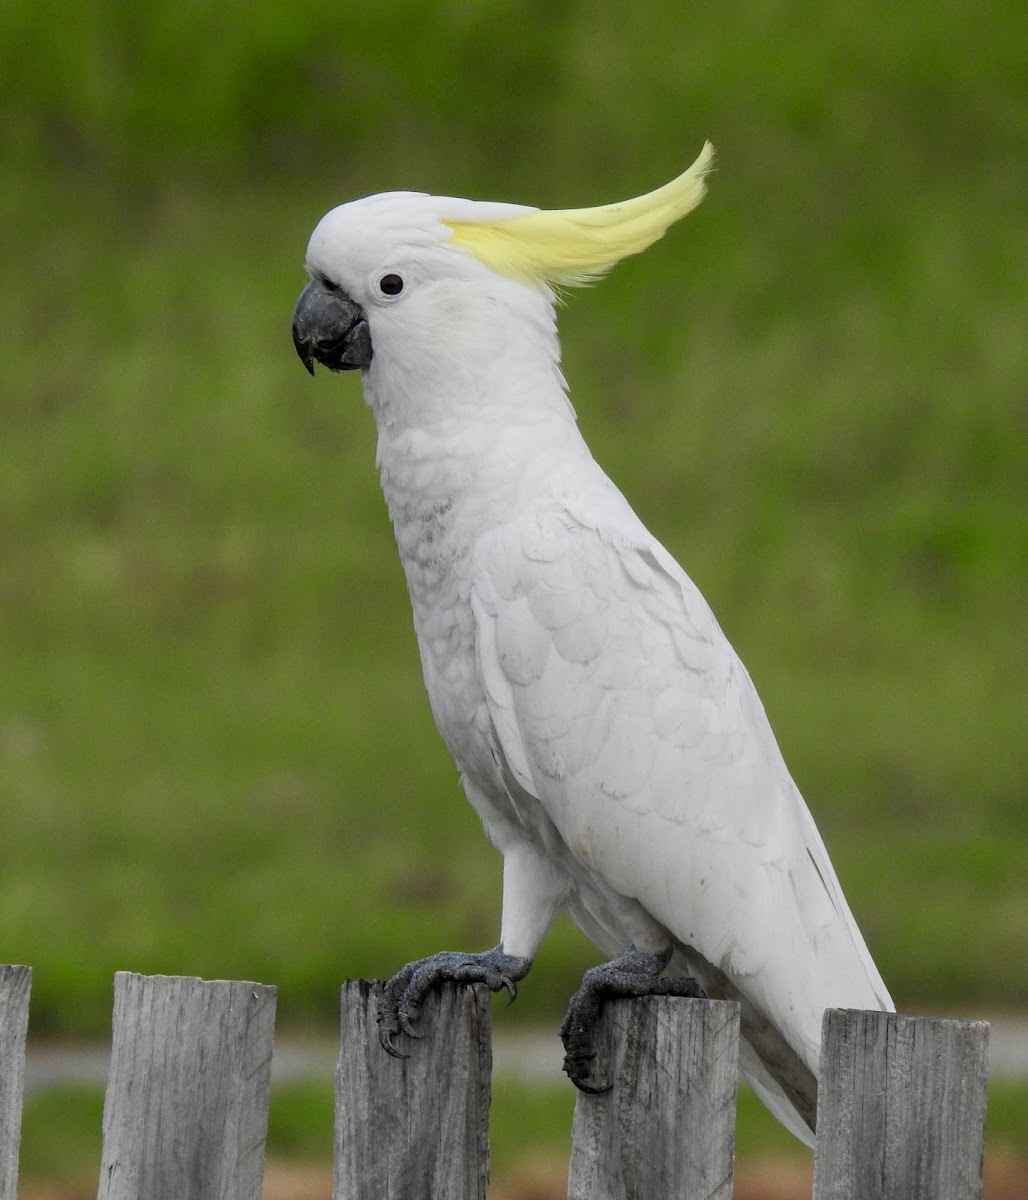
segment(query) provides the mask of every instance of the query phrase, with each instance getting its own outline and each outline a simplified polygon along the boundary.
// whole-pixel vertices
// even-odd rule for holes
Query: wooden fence
[[[276,989],[261,984],[118,973],[114,986],[113,1046],[104,1110],[99,1200],[256,1200],[260,1195],[270,1087]],[[813,1200],[975,1200],[981,1195],[988,1025],[984,1023],[832,1009],[825,1016]],[[604,1019],[601,1056],[614,1086],[605,1095],[577,1097],[571,1136],[569,1200],[731,1200],[738,1031],[737,1005],[655,996],[610,1004]],[[396,1061],[380,1050],[374,1025],[380,984],[356,979],[342,986],[340,1054],[336,1073],[333,1200],[479,1200],[486,1194],[491,1058],[489,996],[481,986],[446,987],[426,1003],[424,1039],[411,1044],[410,1058]],[[15,1200],[30,969],[0,966],[0,1200]]]

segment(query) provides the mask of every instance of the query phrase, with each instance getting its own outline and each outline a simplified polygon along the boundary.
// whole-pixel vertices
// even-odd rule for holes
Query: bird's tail
[[[692,948],[678,943],[670,967],[695,977],[709,998],[735,1001],[740,1004],[740,1070],[749,1085],[773,1115],[800,1140],[810,1147],[814,1147],[817,1103],[817,1077],[781,1033],[727,975]]]

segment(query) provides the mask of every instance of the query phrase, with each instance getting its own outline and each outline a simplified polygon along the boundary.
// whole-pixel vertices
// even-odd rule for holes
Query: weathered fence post
[[[603,1033],[594,1069],[601,1082],[611,1082],[611,1091],[598,1095],[578,1094],[573,1123],[568,1200],[731,1200],[740,1011],[737,1003],[664,997],[609,1002],[603,1012]]]
[[[987,1022],[832,1009],[824,1015],[813,1200],[979,1200],[982,1188],[988,1041]]]
[[[27,966],[0,965],[0,1200],[15,1200],[16,1195],[26,1040],[31,971]]]
[[[404,1039],[405,1059],[393,1059],[378,1044],[376,1017],[383,983],[359,979],[345,982],[341,996],[341,1041],[336,1080],[334,1200],[440,1200],[445,1197],[484,1200],[488,1173],[488,1111],[490,1099],[491,1033],[488,992],[483,986],[449,985],[428,994],[420,1023],[421,1040]]]
[[[257,983],[157,976],[149,977],[120,972],[115,976],[112,1056],[103,1117],[103,1146],[98,1200],[253,1200],[261,1194],[277,989]]]

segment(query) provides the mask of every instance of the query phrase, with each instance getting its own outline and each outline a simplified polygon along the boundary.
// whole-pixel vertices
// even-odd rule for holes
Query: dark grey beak
[[[302,291],[294,308],[292,320],[293,339],[297,354],[309,372],[313,375],[315,360],[333,371],[367,368],[372,361],[372,345],[365,311],[347,293],[321,279],[313,279]]]

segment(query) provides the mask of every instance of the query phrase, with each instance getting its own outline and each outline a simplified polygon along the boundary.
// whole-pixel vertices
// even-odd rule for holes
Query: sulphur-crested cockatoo
[[[377,466],[408,585],[426,687],[436,723],[459,768],[464,789],[504,860],[500,944],[482,953],[443,952],[407,965],[388,983],[379,1034],[387,1051],[411,1030],[428,989],[443,980],[471,980],[510,990],[527,972],[560,905],[613,961],[588,971],[562,1025],[568,1075],[585,1090],[596,1086],[590,1049],[593,1022],[605,997],[659,992],[735,999],[741,1004],[743,1073],[771,1110],[803,1140],[812,1141],[822,1013],[828,1006],[892,1009],[890,998],[847,905],[819,833],[788,771],[752,682],[694,584],[596,463],[580,433],[561,372],[554,308],[556,290],[588,281],[656,241],[703,197],[712,151],[708,144],[688,171],[650,194],[604,207],[555,211],[406,192],[377,194],[333,208],[314,229],[305,258],[309,278],[293,312],[293,341],[305,366],[362,370],[363,394],[377,421]]]

